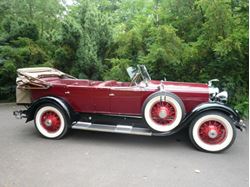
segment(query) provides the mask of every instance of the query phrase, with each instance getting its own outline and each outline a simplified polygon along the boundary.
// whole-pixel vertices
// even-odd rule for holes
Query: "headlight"
[[[218,88],[213,86],[213,82],[217,82],[220,80],[216,79],[211,79],[213,80],[208,81],[208,85],[209,91],[210,101],[216,101],[224,103],[226,103],[228,98],[228,94],[227,91],[223,91],[219,93],[219,89]]]
[[[216,95],[216,100],[223,103],[226,103],[228,98],[228,94],[227,91],[224,91],[220,92],[220,93]]]
[[[209,87],[209,92],[210,98],[212,101],[219,92],[219,89],[216,87]]]
[[[220,80],[216,79],[211,79],[213,80],[208,81],[209,94],[210,98],[209,97],[210,101],[214,101],[217,99],[215,98],[218,93],[219,93],[219,89],[218,88],[213,86],[213,82],[217,82]]]

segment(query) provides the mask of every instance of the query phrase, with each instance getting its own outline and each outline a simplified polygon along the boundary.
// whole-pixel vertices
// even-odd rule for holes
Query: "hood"
[[[207,94],[209,93],[208,84],[202,83],[197,83],[181,82],[163,81],[162,82],[163,86],[164,84],[164,88],[166,91],[175,92],[182,92],[199,93],[203,93]],[[156,80],[152,80],[148,82],[148,86],[153,88],[158,87],[161,85],[161,81]]]

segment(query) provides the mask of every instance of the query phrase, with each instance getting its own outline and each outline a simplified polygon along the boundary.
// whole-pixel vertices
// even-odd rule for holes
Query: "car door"
[[[75,85],[67,85],[65,93],[66,98],[68,101],[77,112],[92,112],[94,111],[93,98],[93,94],[95,91],[95,89],[89,86]]]
[[[141,107],[142,103],[141,102],[142,92],[142,88],[141,88],[137,86],[133,86],[133,87],[128,86],[126,87],[112,87],[111,86],[109,95],[110,99],[110,111],[112,114],[116,114],[135,115],[140,115],[141,111]]]
[[[110,108],[109,87],[102,87],[86,86],[68,85],[66,89],[66,97],[74,108],[75,108],[77,112],[98,113],[108,113],[110,112]]]
[[[110,92],[110,87],[94,87],[94,89],[92,93],[91,93],[93,101],[93,106],[94,112],[99,113],[110,113],[110,98],[109,94]]]

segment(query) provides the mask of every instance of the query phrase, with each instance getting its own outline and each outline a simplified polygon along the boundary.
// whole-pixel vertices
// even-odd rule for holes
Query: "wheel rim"
[[[170,103],[165,101],[160,101],[162,102],[158,102],[153,105],[150,112],[152,120],[159,125],[170,125],[175,121],[176,117],[176,110],[174,106]]]
[[[220,144],[224,142],[227,136],[227,131],[225,127],[221,122],[213,120],[209,120],[201,124],[201,125],[199,129],[199,136],[202,141],[207,144],[213,145],[218,144]]]
[[[41,121],[42,126],[46,131],[50,133],[54,133],[58,131],[59,130],[61,126],[61,122],[60,118],[56,112],[52,111],[45,111],[41,116],[40,123]]]

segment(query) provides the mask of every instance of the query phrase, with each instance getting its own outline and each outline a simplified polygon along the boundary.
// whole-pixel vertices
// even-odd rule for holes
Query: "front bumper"
[[[245,131],[246,130],[246,126],[243,120],[240,120],[236,125],[236,127],[242,131]]]

